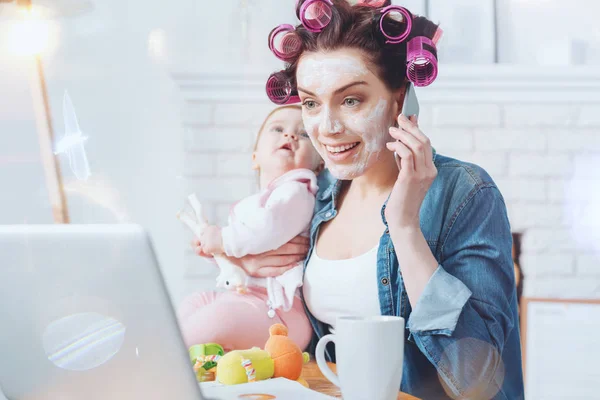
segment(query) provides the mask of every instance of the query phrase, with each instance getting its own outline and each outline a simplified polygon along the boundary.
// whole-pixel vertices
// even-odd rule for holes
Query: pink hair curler
[[[407,45],[407,78],[416,86],[422,87],[430,85],[436,78],[438,73],[437,52],[434,42],[428,38],[423,36],[419,36],[410,40]]]
[[[433,43],[437,46],[444,33],[442,29],[438,27],[432,39]]]
[[[269,99],[275,104],[282,105],[296,103],[300,102],[300,98],[295,90],[286,74],[282,71],[271,74],[266,83],[266,92]]]
[[[391,5],[381,10],[382,16],[381,16],[379,25],[381,33],[388,39],[385,43],[397,44],[403,42],[410,34],[412,27],[412,21],[413,17],[410,11],[406,8],[399,6]],[[404,22],[405,26],[403,33],[398,36],[391,36],[386,33],[384,29],[383,24],[386,15],[391,13],[396,12],[402,15],[404,21],[397,21],[400,22]]]
[[[286,62],[292,59],[301,51],[302,45],[300,38],[296,35],[294,26],[287,24],[282,24],[273,29],[269,35],[269,47],[276,57],[285,62]]]
[[[316,33],[320,32],[328,25],[332,18],[333,2],[330,0],[297,0],[296,5],[297,15],[300,20],[306,29]],[[298,3],[302,1],[303,2],[298,10]]]
[[[386,0],[359,0],[354,4],[359,5],[368,6],[376,8],[381,7],[386,3]]]

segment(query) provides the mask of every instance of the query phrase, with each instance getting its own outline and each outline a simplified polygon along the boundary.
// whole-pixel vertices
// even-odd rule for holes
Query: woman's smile
[[[332,161],[340,162],[356,154],[360,151],[360,146],[361,142],[351,142],[351,143],[335,145],[323,145],[327,151],[327,157]]]

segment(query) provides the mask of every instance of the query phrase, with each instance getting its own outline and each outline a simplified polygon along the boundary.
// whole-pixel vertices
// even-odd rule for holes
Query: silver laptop
[[[148,236],[140,227],[133,225],[14,225],[0,227],[0,387],[9,400],[34,399],[71,400],[148,399],[199,400],[203,399],[181,336],[172,306]]]

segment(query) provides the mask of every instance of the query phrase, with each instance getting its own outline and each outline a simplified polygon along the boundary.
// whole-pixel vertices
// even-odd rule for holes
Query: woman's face
[[[387,151],[385,143],[392,140],[388,128],[394,125],[398,108],[396,97],[369,67],[363,58],[363,53],[356,49],[341,49],[329,52],[312,52],[303,54],[299,62],[296,74],[298,91],[301,98],[303,122],[309,137],[330,171],[337,179],[352,179],[361,175],[377,162],[382,152]]]

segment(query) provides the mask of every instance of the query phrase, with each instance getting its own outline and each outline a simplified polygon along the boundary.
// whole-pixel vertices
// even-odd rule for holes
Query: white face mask
[[[388,130],[392,124],[393,118],[390,105],[391,101],[381,96],[376,103],[370,100],[371,105],[363,104],[356,108],[343,105],[343,99],[330,101],[335,90],[346,83],[371,80],[367,75],[372,74],[359,58],[348,56],[317,59],[307,58],[300,62],[297,73],[298,86],[316,94],[318,98],[318,110],[303,109],[303,119],[305,127],[315,147],[323,158],[329,171],[338,179],[352,179],[361,175],[378,160],[382,151],[387,151],[385,143],[392,140]],[[332,160],[329,156],[330,152],[322,143],[341,143],[360,142],[352,156],[341,161]],[[346,97],[353,98],[351,90]]]

